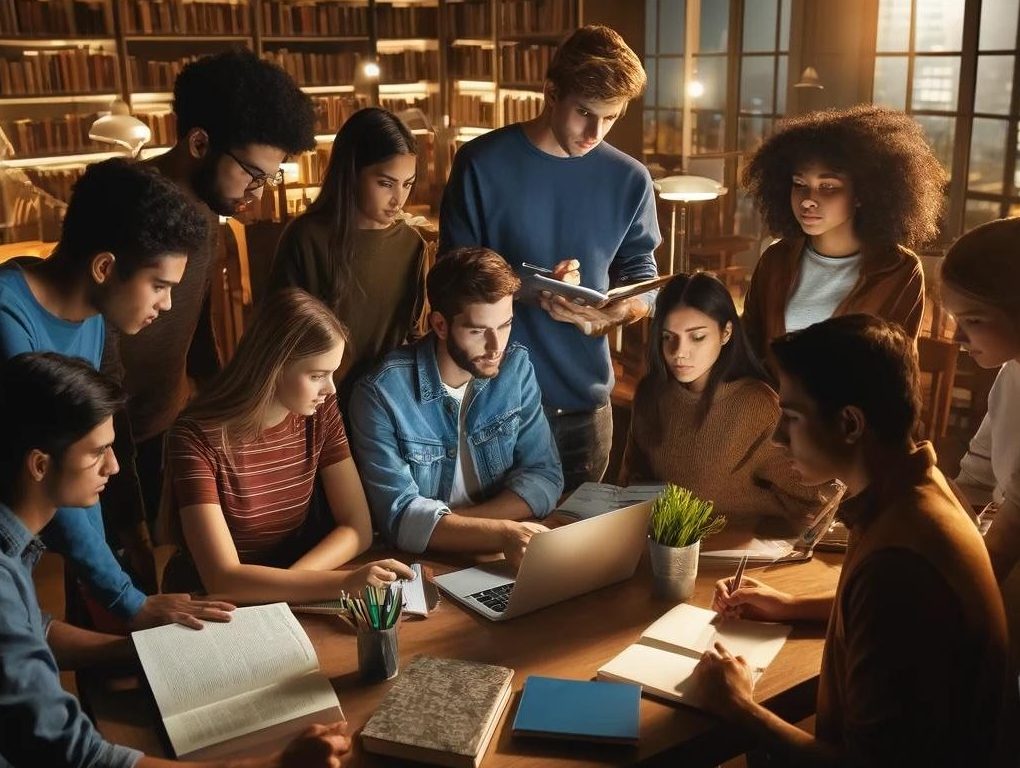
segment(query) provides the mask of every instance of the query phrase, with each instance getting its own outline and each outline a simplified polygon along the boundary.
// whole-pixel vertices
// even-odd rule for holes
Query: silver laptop
[[[435,577],[435,584],[454,599],[491,620],[500,621],[518,616],[631,577],[638,564],[646,538],[652,502],[647,501],[532,535],[516,578],[504,560]]]

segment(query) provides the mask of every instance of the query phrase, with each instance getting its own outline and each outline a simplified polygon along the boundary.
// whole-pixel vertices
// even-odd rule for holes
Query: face
[[[792,177],[791,202],[793,213],[805,234],[814,237],[844,229],[852,232],[857,202],[852,182],[847,174],[836,172],[821,163],[812,163],[798,168]]]
[[[108,322],[124,334],[133,335],[154,322],[159,314],[171,310],[171,289],[181,282],[187,262],[187,256],[183,254],[171,254],[160,257],[153,265],[140,268],[130,277],[125,280],[120,279],[111,263],[99,289],[99,308]]]
[[[494,378],[498,373],[511,331],[513,296],[507,296],[492,304],[472,303],[465,306],[462,312],[457,315],[449,326],[439,313],[433,313],[433,325],[439,338],[445,342],[449,355],[460,368],[475,378]]]
[[[191,179],[191,183],[196,195],[216,213],[223,216],[234,216],[246,214],[261,198],[265,186],[257,180],[276,176],[287,154],[282,150],[268,145],[250,144],[224,153],[214,150],[206,145],[198,166]]]
[[[1012,359],[1020,359],[1020,326],[1003,309],[969,296],[957,290],[949,282],[942,282],[942,305],[953,315],[957,323],[956,338],[965,344],[968,352],[978,365],[984,368],[995,368]]]
[[[280,404],[292,413],[303,416],[311,416],[324,403],[326,398],[337,391],[332,376],[341,364],[345,345],[341,342],[327,352],[293,361],[285,365],[277,381],[276,397]]]
[[[112,449],[114,437],[113,418],[109,417],[83,437],[68,447],[58,467],[51,461],[48,465],[46,475],[48,496],[57,507],[90,507],[98,502],[100,493],[105,487],[110,477],[120,470]]]
[[[845,477],[846,458],[848,451],[846,440],[834,420],[824,418],[819,412],[815,403],[806,393],[798,380],[780,371],[780,417],[773,435],[773,442],[784,449],[794,470],[803,483],[811,485],[826,482],[835,477]]]
[[[694,308],[681,306],[669,312],[664,320],[661,341],[661,352],[667,368],[676,380],[696,392],[704,391],[712,368],[719,357],[723,346],[729,342],[732,334],[732,324],[728,322],[722,327],[710,316]]]
[[[593,149],[604,139],[624,110],[627,103],[626,99],[606,100],[592,100],[569,96],[557,97],[552,89],[546,91],[546,98],[551,106],[551,128],[559,146],[568,157],[581,157]]]
[[[407,199],[413,187],[416,177],[416,155],[403,154],[394,156],[382,162],[363,168],[358,177],[357,208],[357,221],[359,229],[383,229],[392,225]]]

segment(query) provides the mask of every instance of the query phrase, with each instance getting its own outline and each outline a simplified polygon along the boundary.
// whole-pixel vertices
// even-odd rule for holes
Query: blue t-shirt
[[[523,261],[548,268],[565,259],[579,260],[582,285],[604,292],[613,284],[650,278],[658,274],[653,252],[661,241],[651,178],[645,166],[604,141],[582,157],[555,157],[534,146],[517,123],[473,139],[458,151],[443,198],[440,220],[440,252],[454,247],[480,245],[498,252],[517,270]],[[591,410],[607,402],[614,382],[607,337],[588,337],[572,324],[557,322],[539,307],[517,304],[511,338],[528,347],[545,405],[568,410]]]
[[[70,322],[53,315],[36,300],[19,265],[9,263],[0,268],[0,355],[4,359],[28,351],[48,351],[85,359],[98,371],[103,351],[105,335],[103,316],[97,314],[81,322]],[[100,603],[120,617],[130,619],[137,613],[146,597],[137,589],[114,556],[107,543],[100,504],[87,508],[61,508],[41,535],[47,546],[65,557],[76,574]]]

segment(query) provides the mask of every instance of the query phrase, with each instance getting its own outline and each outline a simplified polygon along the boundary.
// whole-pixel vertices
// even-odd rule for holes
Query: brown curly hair
[[[791,196],[792,178],[797,169],[816,161],[850,177],[859,206],[854,219],[854,234],[871,247],[916,246],[933,240],[939,234],[939,221],[947,175],[930,147],[921,126],[902,111],[863,105],[849,108],[813,112],[784,121],[777,132],[762,143],[744,169],[742,182],[754,199],[769,232],[781,237],[795,237],[804,234],[792,211]]]

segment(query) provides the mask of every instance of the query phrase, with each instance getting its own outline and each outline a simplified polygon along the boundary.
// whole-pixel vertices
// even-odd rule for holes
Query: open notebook
[[[597,673],[599,679],[636,683],[641,686],[642,693],[697,707],[697,692],[688,680],[702,655],[718,641],[733,654],[743,656],[754,671],[754,680],[758,679],[782,648],[792,628],[787,625],[728,619],[713,623],[717,616],[716,612],[682,603],[668,612],[649,627],[637,641],[600,668]]]

